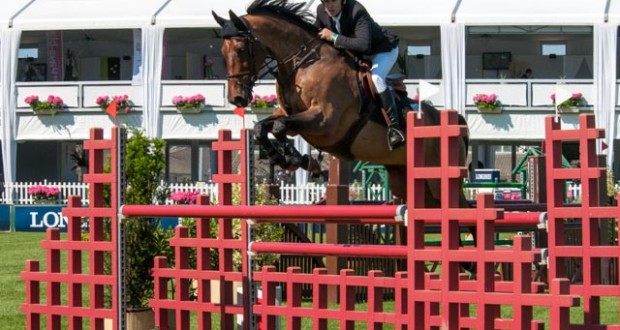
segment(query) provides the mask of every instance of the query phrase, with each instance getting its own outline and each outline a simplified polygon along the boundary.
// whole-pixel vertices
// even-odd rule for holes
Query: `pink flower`
[[[198,191],[176,191],[178,192],[173,192],[169,195],[171,199],[179,204],[195,204],[197,198],[200,194],[200,192]]]
[[[25,103],[30,104],[39,102],[39,100],[38,96],[34,95],[33,95],[25,98]]]

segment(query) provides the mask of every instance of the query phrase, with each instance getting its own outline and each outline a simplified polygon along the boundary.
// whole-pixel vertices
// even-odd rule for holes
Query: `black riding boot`
[[[395,101],[394,97],[389,89],[386,89],[385,91],[379,94],[382,103],[385,110],[390,121],[388,128],[388,142],[390,146],[390,150],[394,149],[400,145],[405,142],[405,136],[403,132],[403,120],[401,112],[398,108]]]

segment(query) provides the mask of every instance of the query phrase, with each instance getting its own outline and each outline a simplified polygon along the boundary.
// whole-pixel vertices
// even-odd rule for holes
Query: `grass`
[[[45,255],[44,250],[40,248],[40,241],[45,238],[45,233],[16,233],[0,232],[0,249],[2,257],[0,259],[0,298],[0,330],[26,329],[25,316],[19,309],[21,304],[25,302],[25,284],[20,278],[20,272],[25,271],[25,261],[28,259],[39,259],[41,268],[45,268]]]
[[[45,237],[45,233],[14,233],[0,232],[0,250],[2,254],[0,261],[0,330],[26,329],[25,316],[20,310],[20,306],[25,300],[25,284],[20,278],[20,274],[25,268],[25,259],[39,259],[41,269],[45,269],[45,253],[40,247],[41,240]],[[603,297],[601,305],[601,320],[603,324],[620,324],[618,309],[618,298],[611,298]],[[571,323],[579,324],[583,322],[582,307],[571,308]],[[536,307],[534,311],[535,319],[548,320],[548,309]],[[502,306],[502,317],[510,317],[513,309],[509,306]],[[307,319],[302,319],[302,329],[311,329],[311,321]],[[338,321],[328,321],[329,329],[339,329]],[[393,302],[386,302],[383,308],[387,311],[393,311]],[[366,304],[356,304],[356,310],[366,310]],[[355,329],[367,329],[365,324],[356,323]],[[218,316],[214,314],[214,323],[218,321]],[[330,309],[338,309],[335,304]],[[62,266],[62,270],[66,271],[66,266]],[[310,306],[310,303],[304,303],[304,306]],[[66,303],[66,296],[61,300]],[[281,322],[285,322],[284,318],[280,318]],[[384,329],[392,329],[389,325]],[[197,323],[191,322],[194,327]],[[282,329],[286,328],[285,323]],[[44,293],[44,285],[42,289]]]

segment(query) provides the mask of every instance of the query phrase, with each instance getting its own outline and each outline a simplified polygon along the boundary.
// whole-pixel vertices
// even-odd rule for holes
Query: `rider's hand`
[[[330,30],[326,28],[324,28],[319,31],[318,36],[322,39],[328,41],[333,41],[333,37],[334,33]]]

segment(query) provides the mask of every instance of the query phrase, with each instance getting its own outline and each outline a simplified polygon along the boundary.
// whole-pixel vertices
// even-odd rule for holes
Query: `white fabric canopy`
[[[193,0],[176,0],[171,2],[160,11],[155,17],[156,25],[160,25],[166,27],[219,27],[212,15],[212,10],[225,19],[229,18],[228,10],[232,10],[238,15],[242,15],[246,14],[246,8],[252,1],[215,1]]]
[[[603,22],[607,0],[546,0],[542,1],[537,0],[504,1],[490,0],[464,0],[460,5],[456,14],[456,22],[472,25],[585,25]]]
[[[150,24],[152,18],[167,0],[142,0],[136,1],[116,0],[36,0],[13,20],[14,26],[24,30],[38,30],[87,29],[113,28],[117,29],[139,27]]]
[[[601,23],[594,26],[593,41],[594,39],[594,52],[593,56],[596,97],[594,101],[594,110],[596,117],[596,127],[605,129],[606,134],[604,141],[610,147],[603,151],[608,154],[607,163],[611,168],[613,161],[613,142],[615,138],[616,124],[615,120],[616,90],[616,62],[617,36],[618,24],[613,24]],[[599,151],[601,151],[599,144]]]

